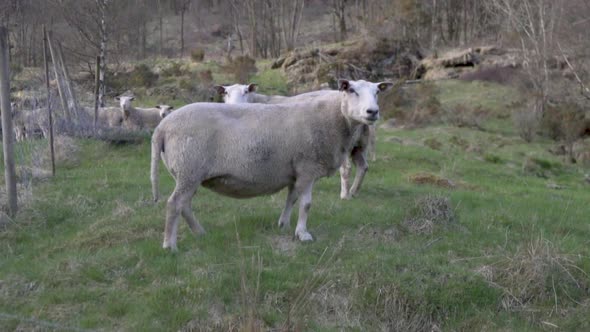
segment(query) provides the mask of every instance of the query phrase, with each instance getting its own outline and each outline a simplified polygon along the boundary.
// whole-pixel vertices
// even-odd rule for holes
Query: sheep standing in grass
[[[124,126],[131,130],[139,130],[152,129],[156,128],[162,119],[160,109],[156,108],[135,108],[131,103],[134,99],[134,97],[125,96],[117,97],[116,98],[120,103]]]
[[[366,160],[366,151],[374,150],[375,142],[375,127],[371,125],[363,125],[362,133],[356,145],[352,150],[350,156],[345,159],[340,169],[341,183],[341,191],[340,195],[341,199],[350,199],[358,194],[358,192],[368,169],[368,164]],[[310,92],[290,97],[278,96],[268,96],[255,93],[257,85],[253,84],[243,85],[239,84],[235,84],[230,86],[215,86],[216,91],[223,99],[226,104],[253,103],[274,104],[293,103],[305,101],[335,92],[331,90],[323,90]],[[351,158],[357,168],[357,170],[352,187],[350,185],[350,176],[352,169]],[[372,151],[373,156],[375,151]]]
[[[194,233],[204,233],[204,229],[197,221],[192,211],[191,200],[200,185],[224,195],[237,198],[245,198],[272,194],[287,186],[288,192],[286,203],[278,222],[281,227],[288,226],[293,205],[300,199],[299,214],[295,235],[300,241],[309,241],[313,239],[306,226],[307,218],[312,199],[312,189],[316,180],[334,173],[341,165],[359,140],[364,125],[370,125],[379,119],[378,92],[390,88],[391,83],[340,80],[340,90],[300,103],[267,105],[204,103],[196,103],[185,106],[163,119],[152,135],[151,181],[154,200],[158,200],[158,169],[160,157],[177,183],[167,203],[165,231],[163,247],[176,250],[178,219],[181,214]]]
[[[41,108],[31,110],[23,110],[17,111],[13,108],[13,126],[17,141],[22,141],[27,138],[31,138],[37,135],[43,137],[48,137],[49,133],[49,125],[47,109]]]

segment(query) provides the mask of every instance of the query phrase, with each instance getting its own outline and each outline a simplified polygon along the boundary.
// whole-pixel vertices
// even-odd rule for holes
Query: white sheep
[[[163,105],[158,105],[155,107],[159,110],[159,114],[162,119],[169,115],[170,114],[174,111],[174,108],[172,106],[161,104]]]
[[[47,110],[48,109],[42,108],[31,110],[24,110],[16,111],[14,107],[12,110],[13,128],[17,141],[22,141],[27,138],[31,138],[37,135],[44,137],[48,137],[49,133],[49,124]]]
[[[245,198],[272,194],[287,186],[288,192],[286,203],[278,222],[281,227],[288,226],[293,205],[300,199],[299,214],[295,235],[300,241],[309,241],[313,239],[306,226],[307,218],[311,203],[313,186],[316,180],[334,173],[340,166],[358,141],[363,125],[370,125],[379,119],[379,108],[377,102],[377,93],[391,87],[391,83],[340,80],[340,90],[301,103],[268,105],[204,103],[186,105],[165,118],[155,130],[152,137],[151,177],[154,200],[158,201],[159,163],[160,157],[177,183],[167,203],[165,231],[163,247],[176,250],[178,219],[181,214],[194,233],[204,233],[204,229],[195,218],[191,206],[192,198],[200,185],[224,195],[237,198]]]
[[[131,103],[134,99],[134,97],[124,96],[114,98],[120,102],[121,111],[123,116],[123,122],[124,126],[131,130],[136,130],[153,129],[158,126],[158,125],[162,119],[159,108],[137,108],[131,105]]]
[[[350,158],[345,159],[340,169],[341,183],[341,190],[340,195],[341,199],[349,199],[357,195],[364,178],[368,170],[368,164],[366,160],[366,154],[369,150],[374,157],[375,137],[375,126],[365,125],[359,140],[356,146],[351,152]],[[305,101],[333,92],[332,90],[322,90],[310,92],[290,97],[278,96],[268,96],[256,93],[257,84],[251,84],[246,85],[236,84],[229,86],[215,86],[217,93],[221,95],[226,104],[251,103],[277,104],[286,103],[292,103]],[[357,169],[352,188],[350,185],[350,176],[352,169],[351,158]]]

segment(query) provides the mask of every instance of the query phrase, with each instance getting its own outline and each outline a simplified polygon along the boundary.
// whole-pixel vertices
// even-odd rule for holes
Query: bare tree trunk
[[[13,138],[14,136],[12,122],[12,112],[10,102],[9,60],[8,30],[4,27],[0,27],[0,103],[2,123],[3,151],[4,155],[5,175],[6,190],[8,198],[8,208],[10,217],[15,217],[18,210],[16,178],[14,155]]]
[[[186,8],[183,2],[183,5],[181,9],[181,18],[180,37],[181,45],[180,56],[183,57],[184,55],[185,42],[184,39],[184,20]]]
[[[100,21],[101,22],[100,29],[101,38],[100,45],[100,53],[99,55],[101,59],[100,63],[101,67],[99,78],[100,84],[99,103],[100,107],[105,107],[106,87],[106,83],[105,79],[107,66],[106,58],[107,38],[107,32],[106,13],[108,8],[108,4],[109,0],[97,0],[99,5],[101,18]]]
[[[162,4],[162,0],[158,0],[158,8],[159,28],[159,55],[162,56],[163,54],[163,15]]]
[[[49,125],[49,146],[51,166],[52,176],[55,176],[55,161],[54,140],[53,119],[51,107],[51,99],[49,70],[48,57],[48,44],[46,28],[47,27],[43,26],[43,56],[44,60],[45,76],[47,96],[47,106]]]
[[[250,54],[253,58],[258,56],[258,50],[257,45],[258,47],[257,14],[256,8],[257,0],[245,0],[246,5],[248,14],[250,33],[250,44],[249,46]]]
[[[99,73],[100,75],[100,60],[101,60],[100,56],[97,56],[96,59],[95,83],[95,93],[94,114],[94,128],[95,132],[97,131],[98,117],[99,104],[100,84]]]
[[[437,14],[438,16],[437,7],[437,0],[432,0],[432,7],[431,28],[431,32],[430,30],[431,36],[431,50],[434,51],[436,47],[437,37],[437,33],[436,29],[437,23]]]

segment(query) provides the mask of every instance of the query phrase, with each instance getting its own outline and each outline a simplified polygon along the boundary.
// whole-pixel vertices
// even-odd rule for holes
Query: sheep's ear
[[[350,82],[348,80],[344,79],[339,79],[338,82],[339,90],[342,91],[347,91],[350,87]]]
[[[393,87],[394,83],[388,82],[380,82],[379,84],[378,82],[378,87],[379,91],[383,92]]]
[[[155,108],[160,109],[161,109],[160,105],[156,105]]]
[[[130,97],[129,100],[132,101],[136,98],[134,97]]]
[[[120,97],[115,97],[115,100],[120,101]]]
[[[252,83],[248,85],[248,92],[255,92],[257,88],[257,84]]]
[[[227,92],[226,91],[225,87],[224,87],[220,85],[215,85],[217,86],[214,86],[215,91],[219,94],[217,95],[223,95]]]

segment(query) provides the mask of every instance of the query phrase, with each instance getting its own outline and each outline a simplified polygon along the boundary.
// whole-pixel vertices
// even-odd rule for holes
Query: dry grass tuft
[[[492,285],[502,290],[504,294],[501,301],[502,309],[509,311],[519,311],[525,309],[529,306],[549,302],[553,304],[555,310],[566,305],[578,304],[580,295],[587,297],[589,292],[590,280],[587,274],[577,266],[573,258],[560,252],[551,241],[541,238],[537,238],[522,246],[513,254],[492,265],[480,268],[476,272]]]
[[[427,184],[428,185],[432,185],[445,188],[455,188],[457,185],[452,181],[434,174],[428,173],[415,173],[417,174],[412,174],[408,176],[408,181],[415,184],[423,185]]]
[[[310,294],[310,300],[315,319],[323,326],[329,326],[340,329],[357,329],[361,328],[360,321],[360,313],[354,311],[354,299],[350,289],[342,285],[338,285],[335,281],[329,281],[317,289]]]
[[[294,256],[299,243],[295,242],[292,237],[288,235],[274,235],[269,238],[273,251],[290,257]]]
[[[449,198],[436,195],[428,195],[417,199],[409,215],[404,222],[404,226],[412,233],[419,234],[432,234],[436,227],[442,227],[450,225],[456,222],[456,216],[454,210],[451,205]]]
[[[79,156],[80,147],[74,138],[67,136],[59,135],[54,138],[54,142],[55,160],[56,164],[64,166],[75,166],[79,164]],[[47,165],[46,167],[50,168],[50,160],[49,147],[46,145],[41,156],[43,165]]]
[[[121,218],[130,216],[134,214],[135,212],[136,211],[124,202],[120,200],[116,199],[118,200],[115,200],[116,206],[113,211],[113,217],[120,219]]]
[[[441,331],[439,324],[433,314],[429,313],[421,304],[411,300],[402,294],[396,286],[394,284],[381,286],[378,290],[377,302],[375,304],[375,314],[381,323],[381,330],[386,331]]]

